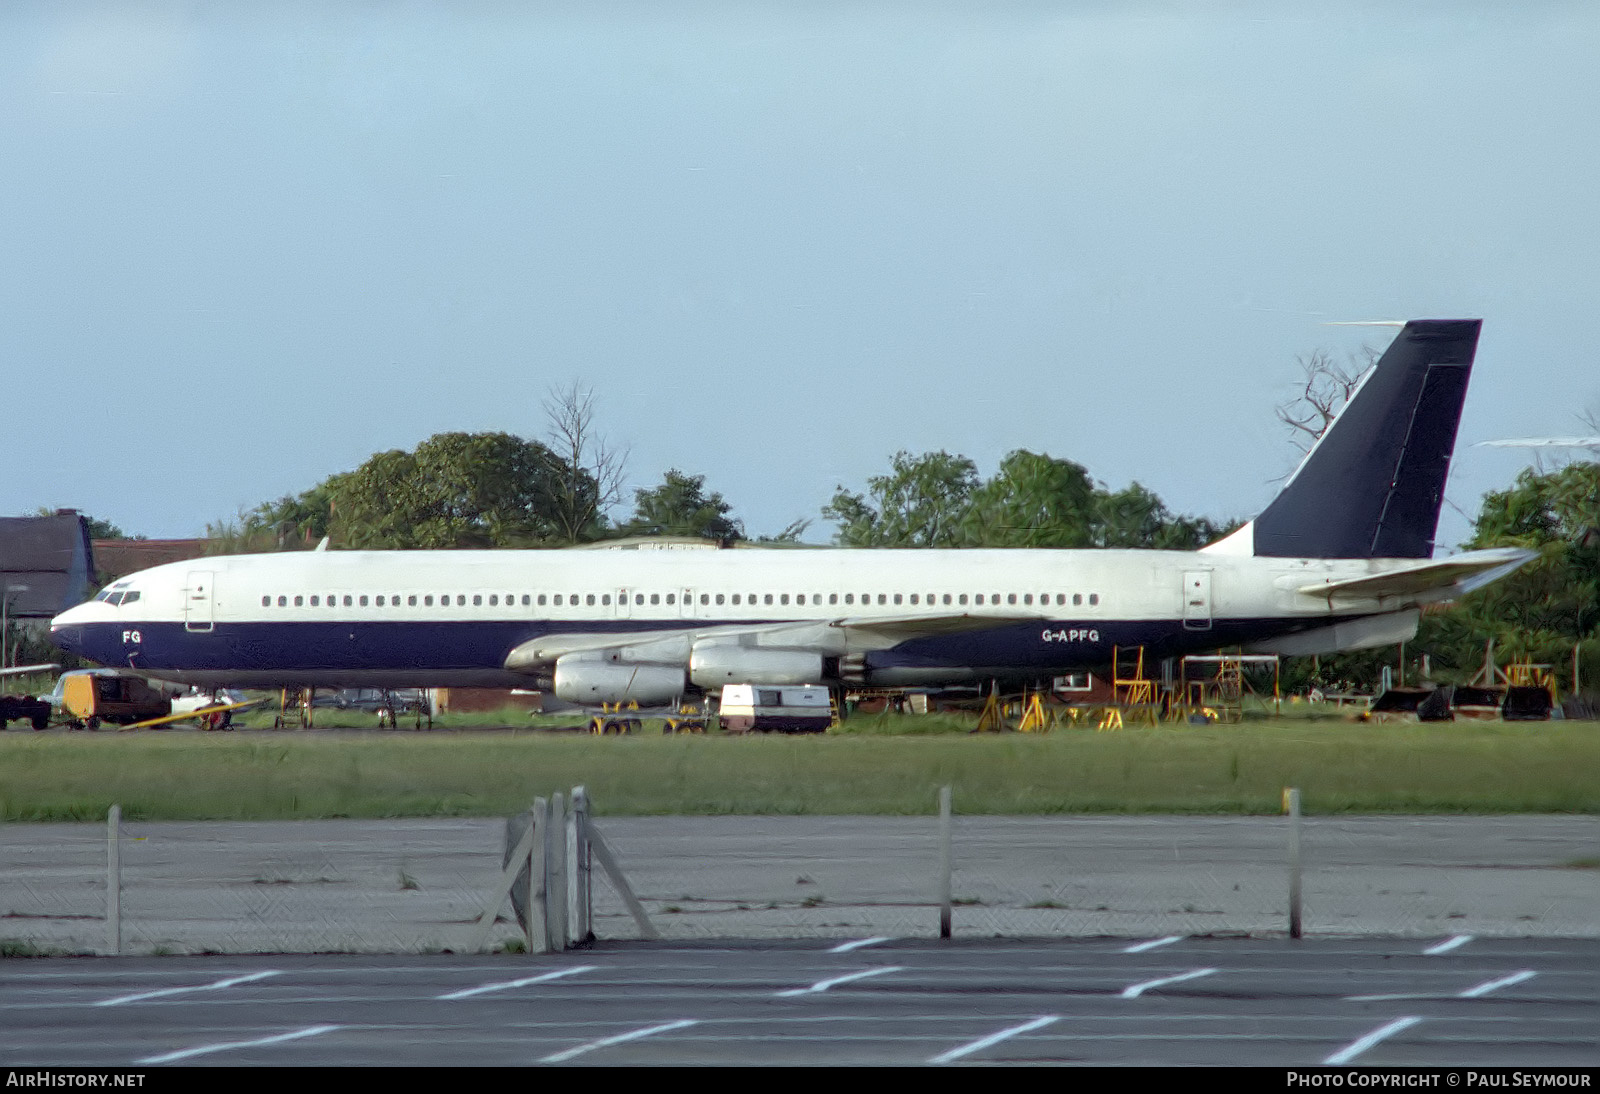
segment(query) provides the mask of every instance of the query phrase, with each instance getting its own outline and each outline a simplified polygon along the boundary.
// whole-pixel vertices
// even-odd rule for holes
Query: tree
[[[1125,489],[1114,493],[1099,491],[1095,500],[1094,546],[1110,548],[1142,548],[1176,550],[1196,550],[1232,528],[1203,517],[1186,517],[1171,513],[1158,496],[1135,481]]]
[[[205,526],[203,550],[206,555],[227,555],[261,553],[285,549],[286,544],[280,542],[270,533],[251,522],[256,510],[248,513],[241,510],[235,518],[221,518],[215,521],[208,521]]]
[[[394,450],[376,454],[354,471],[327,481],[335,537],[345,546],[356,548],[436,548],[510,546],[567,541],[569,511],[562,508],[566,485],[559,460],[543,444],[503,433],[439,433],[409,452]]]
[[[1004,458],[996,475],[973,491],[969,507],[962,522],[962,543],[973,546],[998,547],[1080,548],[1095,546],[1096,488],[1085,468],[1075,462],[1017,449]]]
[[[669,469],[661,485],[652,489],[635,490],[636,507],[632,519],[620,529],[628,535],[658,535],[693,536],[730,542],[744,538],[742,524],[728,517],[731,507],[718,492],[704,492],[704,476],[686,475],[676,469]]]
[[[261,532],[271,539],[278,550],[313,546],[333,530],[334,498],[346,475],[340,474],[332,476],[299,495],[281,497],[277,501],[263,504],[249,514],[245,522],[249,530]]]
[[[891,474],[868,479],[868,496],[840,489],[822,515],[840,524],[839,543],[849,546],[940,547],[1027,547],[1050,548],[1125,547],[1194,549],[1214,539],[1224,528],[1208,519],[1173,515],[1155,495],[1137,482],[1116,493],[1091,480],[1081,464],[1019,449],[1005,457],[995,477],[981,483],[971,460],[941,452],[914,457],[902,451],[893,458]]]
[[[1493,637],[1506,656],[1553,664],[1560,672],[1568,667],[1573,643],[1582,643],[1589,657],[1600,656],[1600,463],[1572,464],[1547,474],[1525,469],[1510,490],[1486,493],[1468,548],[1518,546],[1540,550],[1540,557],[1507,578],[1479,592],[1433,622],[1431,639],[1443,661],[1463,670],[1481,660],[1484,638]]]
[[[88,516],[84,516],[90,540],[142,540],[146,537],[140,535],[129,535],[120,528],[111,522]]]
[[[627,449],[613,447],[596,429],[594,422],[594,398],[592,389],[574,383],[565,388],[551,389],[543,404],[549,425],[547,435],[556,470],[552,512],[560,538],[568,544],[598,539],[605,528],[607,510],[621,500],[627,457]]]
[[[841,485],[822,515],[839,523],[839,543],[845,546],[943,547],[960,546],[960,528],[979,482],[975,464],[967,458],[942,451],[915,456],[902,450],[892,457],[890,474],[868,479],[868,495],[850,493]]]

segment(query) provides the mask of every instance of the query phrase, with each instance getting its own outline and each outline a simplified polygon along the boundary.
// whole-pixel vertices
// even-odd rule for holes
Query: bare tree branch
[[[1275,408],[1276,417],[1290,429],[1292,443],[1303,452],[1308,451],[1348,401],[1363,377],[1380,356],[1379,350],[1366,345],[1341,366],[1327,351],[1319,350],[1296,358],[1304,377],[1300,394]]]
[[[593,537],[608,509],[622,500],[628,448],[613,447],[594,425],[594,390],[575,381],[562,388],[551,387],[542,405],[548,422],[548,445],[556,459],[560,493],[554,500],[558,526],[570,544]]]
[[[1586,407],[1584,411],[1577,413],[1576,416],[1580,422],[1596,434],[1600,436],[1600,400],[1592,400]]]

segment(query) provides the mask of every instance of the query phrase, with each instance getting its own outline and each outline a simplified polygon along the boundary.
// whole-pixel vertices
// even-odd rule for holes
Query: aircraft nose
[[[60,649],[66,652],[81,655],[84,636],[83,619],[85,614],[81,605],[64,612],[53,618],[50,626],[52,642]]]

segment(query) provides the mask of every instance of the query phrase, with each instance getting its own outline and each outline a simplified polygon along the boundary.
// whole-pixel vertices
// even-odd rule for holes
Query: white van
[[[746,685],[725,685],[721,691],[720,718],[723,731],[740,733],[753,731],[824,732],[834,723],[829,689],[825,686],[809,685],[774,686]]]

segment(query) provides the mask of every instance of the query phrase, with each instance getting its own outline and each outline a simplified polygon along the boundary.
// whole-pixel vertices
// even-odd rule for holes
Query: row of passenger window
[[[983,594],[945,594],[860,593],[859,605],[890,605],[935,606],[1036,605],[1033,593]],[[354,606],[401,607],[401,595],[333,594],[327,595],[263,595],[262,607],[321,607]],[[530,594],[520,594],[521,606],[612,606],[612,593]],[[791,593],[742,594],[700,593],[700,605],[790,606]],[[678,593],[631,593],[635,606],[667,604],[676,606]],[[404,597],[404,607],[435,607],[436,597],[432,594],[410,594]],[[469,594],[438,594],[437,603],[439,607],[468,606]],[[501,594],[470,594],[471,606],[501,607]],[[1069,595],[1064,593],[1040,593],[1036,599],[1039,606],[1057,605],[1067,606]],[[826,604],[853,606],[858,603],[856,593],[827,593]],[[824,605],[823,594],[792,594],[794,605]],[[1082,606],[1086,595],[1076,592],[1069,597],[1072,606]],[[504,594],[503,605],[514,606],[518,603],[517,594]],[[1098,593],[1089,593],[1086,600],[1091,607],[1099,604]],[[623,603],[627,593],[618,593],[618,602]],[[682,600],[688,603],[692,594],[685,593]]]
[[[402,597],[398,595],[387,596],[383,595],[333,594],[325,598],[326,607],[355,606],[398,607],[402,605]],[[323,606],[324,598],[319,595],[295,596],[278,595],[275,599],[276,606],[313,607]],[[411,594],[404,598],[405,606],[435,606],[435,596],[430,594]],[[468,602],[467,594],[440,594],[437,599],[439,606],[448,607],[453,603],[458,606],[466,606]],[[501,602],[500,594],[489,594],[487,600],[488,606],[499,606]],[[470,597],[473,606],[482,606],[486,600],[483,594],[475,594]],[[516,594],[505,594],[504,601],[505,606],[515,606]],[[262,597],[262,607],[271,607],[275,600],[271,595]],[[533,599],[530,594],[522,594],[521,605],[531,606]],[[539,596],[538,603],[545,604],[545,596]],[[573,594],[572,604],[578,603],[577,594]],[[562,602],[558,596],[555,603]]]

